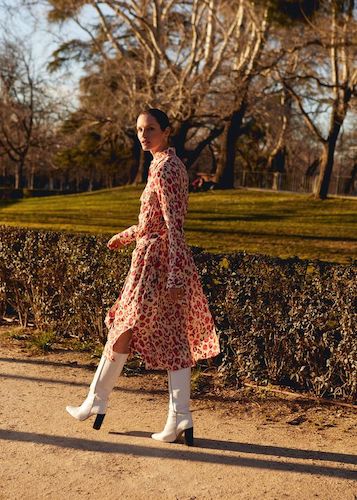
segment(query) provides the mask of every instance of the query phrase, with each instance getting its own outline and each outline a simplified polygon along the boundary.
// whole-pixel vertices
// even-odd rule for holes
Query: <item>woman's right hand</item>
[[[113,250],[123,248],[124,246],[120,241],[120,239],[119,234],[116,234],[108,241],[107,246],[110,250]]]

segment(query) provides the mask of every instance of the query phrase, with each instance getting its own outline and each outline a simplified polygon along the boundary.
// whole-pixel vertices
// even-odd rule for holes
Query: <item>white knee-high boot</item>
[[[69,414],[78,420],[82,421],[93,415],[97,415],[93,428],[97,430],[100,428],[105,416],[109,396],[120,374],[129,354],[114,353],[114,361],[110,361],[103,354],[102,356],[90,386],[88,394],[84,402],[79,407],[67,406],[66,409]]]
[[[190,389],[191,367],[173,371],[168,371],[169,391],[169,410],[166,424],[162,432],[153,434],[151,437],[156,440],[166,442],[175,442],[183,433],[185,442],[189,446],[193,446],[193,426],[192,415],[190,411]]]

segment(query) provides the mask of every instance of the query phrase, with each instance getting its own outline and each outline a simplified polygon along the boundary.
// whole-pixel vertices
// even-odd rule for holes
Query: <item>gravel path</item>
[[[13,341],[0,344],[1,442],[1,466],[0,499],[80,499],[84,498],[133,499],[250,499],[292,499],[357,500],[357,420],[355,411],[333,406],[320,406],[265,396],[254,400],[234,398],[232,394],[219,398],[212,395],[193,400],[196,446],[191,449],[182,444],[163,444],[150,439],[151,432],[160,430],[165,420],[167,404],[166,377],[159,373],[130,377],[121,377],[111,396],[109,411],[99,432],[92,429],[93,417],[85,422],[74,421],[65,411],[66,404],[81,404],[93,375],[88,354],[69,352],[58,352],[45,355],[34,355]]]

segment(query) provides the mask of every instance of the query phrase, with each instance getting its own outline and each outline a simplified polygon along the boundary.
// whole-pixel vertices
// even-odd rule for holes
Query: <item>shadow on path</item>
[[[299,449],[267,445],[252,444],[236,442],[207,439],[195,438],[195,448],[216,450],[265,455],[272,455],[278,457],[285,457],[309,460],[329,461],[357,465],[357,455],[339,453]],[[147,438],[150,437],[150,433],[141,431],[131,431],[127,432],[109,432],[109,434],[122,435]],[[357,478],[357,470],[356,472],[356,480]]]
[[[26,442],[49,445],[58,447],[107,453],[115,453],[132,456],[163,458],[174,460],[179,460],[246,467],[260,469],[276,470],[299,473],[337,477],[347,479],[357,479],[357,471],[350,469],[335,467],[329,467],[311,464],[305,464],[294,462],[282,462],[275,460],[269,460],[243,457],[239,456],[235,457],[223,454],[199,452],[200,446],[184,450],[177,445],[170,444],[167,448],[135,445],[123,443],[116,443],[68,437],[0,429],[0,439],[9,441]],[[214,443],[219,445],[225,442],[199,439],[198,443],[211,445],[210,449],[214,449]],[[257,445],[252,445],[240,443],[228,443],[229,446],[244,447],[246,452],[251,445],[256,449]]]
[[[78,387],[86,387],[89,391],[90,380],[88,383],[84,382],[68,381],[56,379],[36,377],[29,376],[8,374],[0,373],[0,378],[22,380],[26,381],[43,383],[54,384],[66,385]],[[167,390],[162,389],[132,388],[128,388],[117,386],[112,390],[127,393],[136,393],[143,394],[144,392],[147,394],[167,394]],[[120,380],[120,377],[117,378]]]
[[[74,368],[87,369],[91,371],[95,369],[94,363],[98,364],[100,360],[98,357],[98,361],[93,360],[93,364],[81,364],[75,361],[73,362],[63,362],[46,360],[38,359],[33,359],[13,358],[1,357],[0,362],[6,362],[10,363],[38,365],[51,366],[66,367]]]
[[[84,387],[89,389],[90,380],[87,382],[80,382],[69,380],[68,381],[64,380],[29,376],[0,373],[0,378],[22,380],[31,382],[66,385],[77,387]],[[192,395],[192,400],[228,402],[245,402],[249,401],[249,398],[241,395],[227,397],[219,395],[202,394],[204,395]],[[129,388],[118,385],[112,390],[118,392],[138,394],[148,394],[167,395],[167,389],[156,389],[144,387],[142,388]],[[307,401],[307,404],[312,405],[311,401]],[[120,377],[117,378],[120,384]]]

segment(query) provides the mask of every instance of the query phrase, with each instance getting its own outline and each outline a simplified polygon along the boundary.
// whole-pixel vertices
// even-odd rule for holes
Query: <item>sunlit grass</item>
[[[186,239],[189,244],[203,247],[212,252],[225,252],[244,251],[283,257],[296,256],[303,258],[319,259],[346,263],[357,256],[357,200],[334,198],[322,201],[312,199],[309,195],[243,190],[218,190],[201,193],[190,193],[189,210],[186,219],[185,227]],[[114,234],[137,222],[140,203],[139,198],[144,185],[114,188],[88,193],[25,199],[13,202],[0,202],[0,224],[76,232]]]

